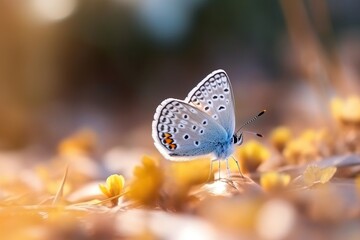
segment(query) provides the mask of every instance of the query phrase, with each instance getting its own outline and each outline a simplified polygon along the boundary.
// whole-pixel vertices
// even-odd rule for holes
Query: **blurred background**
[[[273,127],[285,124],[297,129],[313,126],[319,126],[328,120],[328,101],[333,96],[345,96],[359,93],[360,61],[360,2],[355,0],[278,1],[150,0],[2,0],[0,4],[0,150],[11,150],[35,147],[53,151],[60,140],[82,129],[90,129],[96,134],[98,151],[105,151],[113,146],[136,147],[154,149],[151,134],[151,124],[156,107],[164,99],[170,97],[184,99],[189,91],[210,72],[219,68],[226,70],[232,82],[236,101],[237,125],[263,109],[268,109],[267,115],[249,128],[265,134]]]

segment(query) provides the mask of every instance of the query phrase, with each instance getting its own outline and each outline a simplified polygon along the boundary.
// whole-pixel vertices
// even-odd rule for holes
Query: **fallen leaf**
[[[303,174],[303,177],[305,185],[309,187],[317,183],[319,183],[323,184],[329,182],[336,172],[337,168],[335,167],[331,167],[321,168],[315,165],[309,165],[305,170]]]

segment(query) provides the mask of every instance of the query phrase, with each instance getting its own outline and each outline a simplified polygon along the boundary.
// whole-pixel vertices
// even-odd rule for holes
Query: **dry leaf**
[[[305,170],[303,174],[303,176],[304,182],[306,186],[311,186],[317,183],[319,183],[323,184],[328,182],[333,177],[336,172],[337,168],[335,167],[333,167],[321,168],[315,165],[309,165]]]

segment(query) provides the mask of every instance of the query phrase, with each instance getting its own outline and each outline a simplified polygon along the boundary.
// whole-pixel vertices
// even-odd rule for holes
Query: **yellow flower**
[[[291,179],[290,175],[282,173],[274,172],[266,172],[268,173],[263,173],[260,178],[260,184],[266,192],[267,191],[276,191],[281,190],[285,188],[289,185]]]
[[[163,173],[156,160],[153,159],[145,155],[142,159],[142,166],[136,166],[133,172],[135,178],[130,182],[127,195],[128,198],[142,204],[150,206],[154,205],[158,199],[160,195],[160,190],[162,186],[163,182]]]
[[[292,139],[292,134],[289,128],[285,127],[279,127],[275,129],[274,129],[271,134],[270,136],[271,142],[275,148],[281,152],[289,141]]]
[[[303,174],[303,176],[304,182],[306,186],[311,186],[318,183],[324,184],[331,180],[332,176],[333,177],[336,172],[337,168],[335,167],[320,168],[320,167],[313,165],[308,165]]]
[[[320,132],[310,129],[307,130],[302,133],[301,134],[299,138],[306,141],[311,142],[313,142],[317,140],[319,136],[319,134]]]
[[[298,164],[305,163],[311,161],[317,160],[320,154],[320,149],[324,149],[324,147],[320,148],[320,145],[323,145],[329,142],[329,137],[325,130],[317,130],[319,131],[312,130],[308,130],[304,132],[298,137],[288,142],[283,151],[283,154],[286,160],[291,164]]]
[[[359,125],[360,123],[360,97],[358,96],[351,96],[345,99],[336,98],[332,99],[331,103],[331,108],[333,116],[337,121],[343,124],[348,124]]]
[[[268,149],[261,144],[256,141],[253,140],[248,142],[241,147],[237,148],[235,152],[235,158],[240,160],[240,163],[241,171],[246,173],[247,172],[252,172],[256,170],[259,166],[262,163],[270,157],[270,153]]]
[[[178,185],[185,186],[189,186],[198,184],[206,182],[211,174],[210,173],[210,164],[211,160],[207,158],[202,158],[204,159],[198,159],[190,161],[186,161],[172,162],[171,165],[171,176],[175,181]]]
[[[114,198],[110,200],[115,207],[118,203],[118,199],[124,188],[125,181],[123,176],[122,175],[114,174],[110,176],[109,176],[106,181],[106,185],[100,184],[99,183],[99,187],[103,194],[109,198]]]
[[[85,154],[85,155],[90,153],[94,150],[96,143],[96,135],[92,130],[88,129],[83,129],[79,131],[61,141],[58,147],[58,152],[62,155],[76,155],[80,154],[81,155]]]

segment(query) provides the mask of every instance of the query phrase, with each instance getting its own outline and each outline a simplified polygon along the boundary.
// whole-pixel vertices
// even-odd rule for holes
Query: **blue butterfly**
[[[234,146],[243,144],[243,133],[239,131],[235,132],[235,109],[233,92],[229,78],[224,70],[219,69],[213,72],[206,77],[194,88],[190,92],[185,100],[181,100],[170,98],[166,99],[157,107],[152,126],[152,135],[156,147],[165,158],[176,161],[186,161],[199,156],[212,155],[214,160],[226,160],[228,170],[228,159],[234,151]],[[266,111],[263,111],[246,123],[241,128],[254,120]]]

